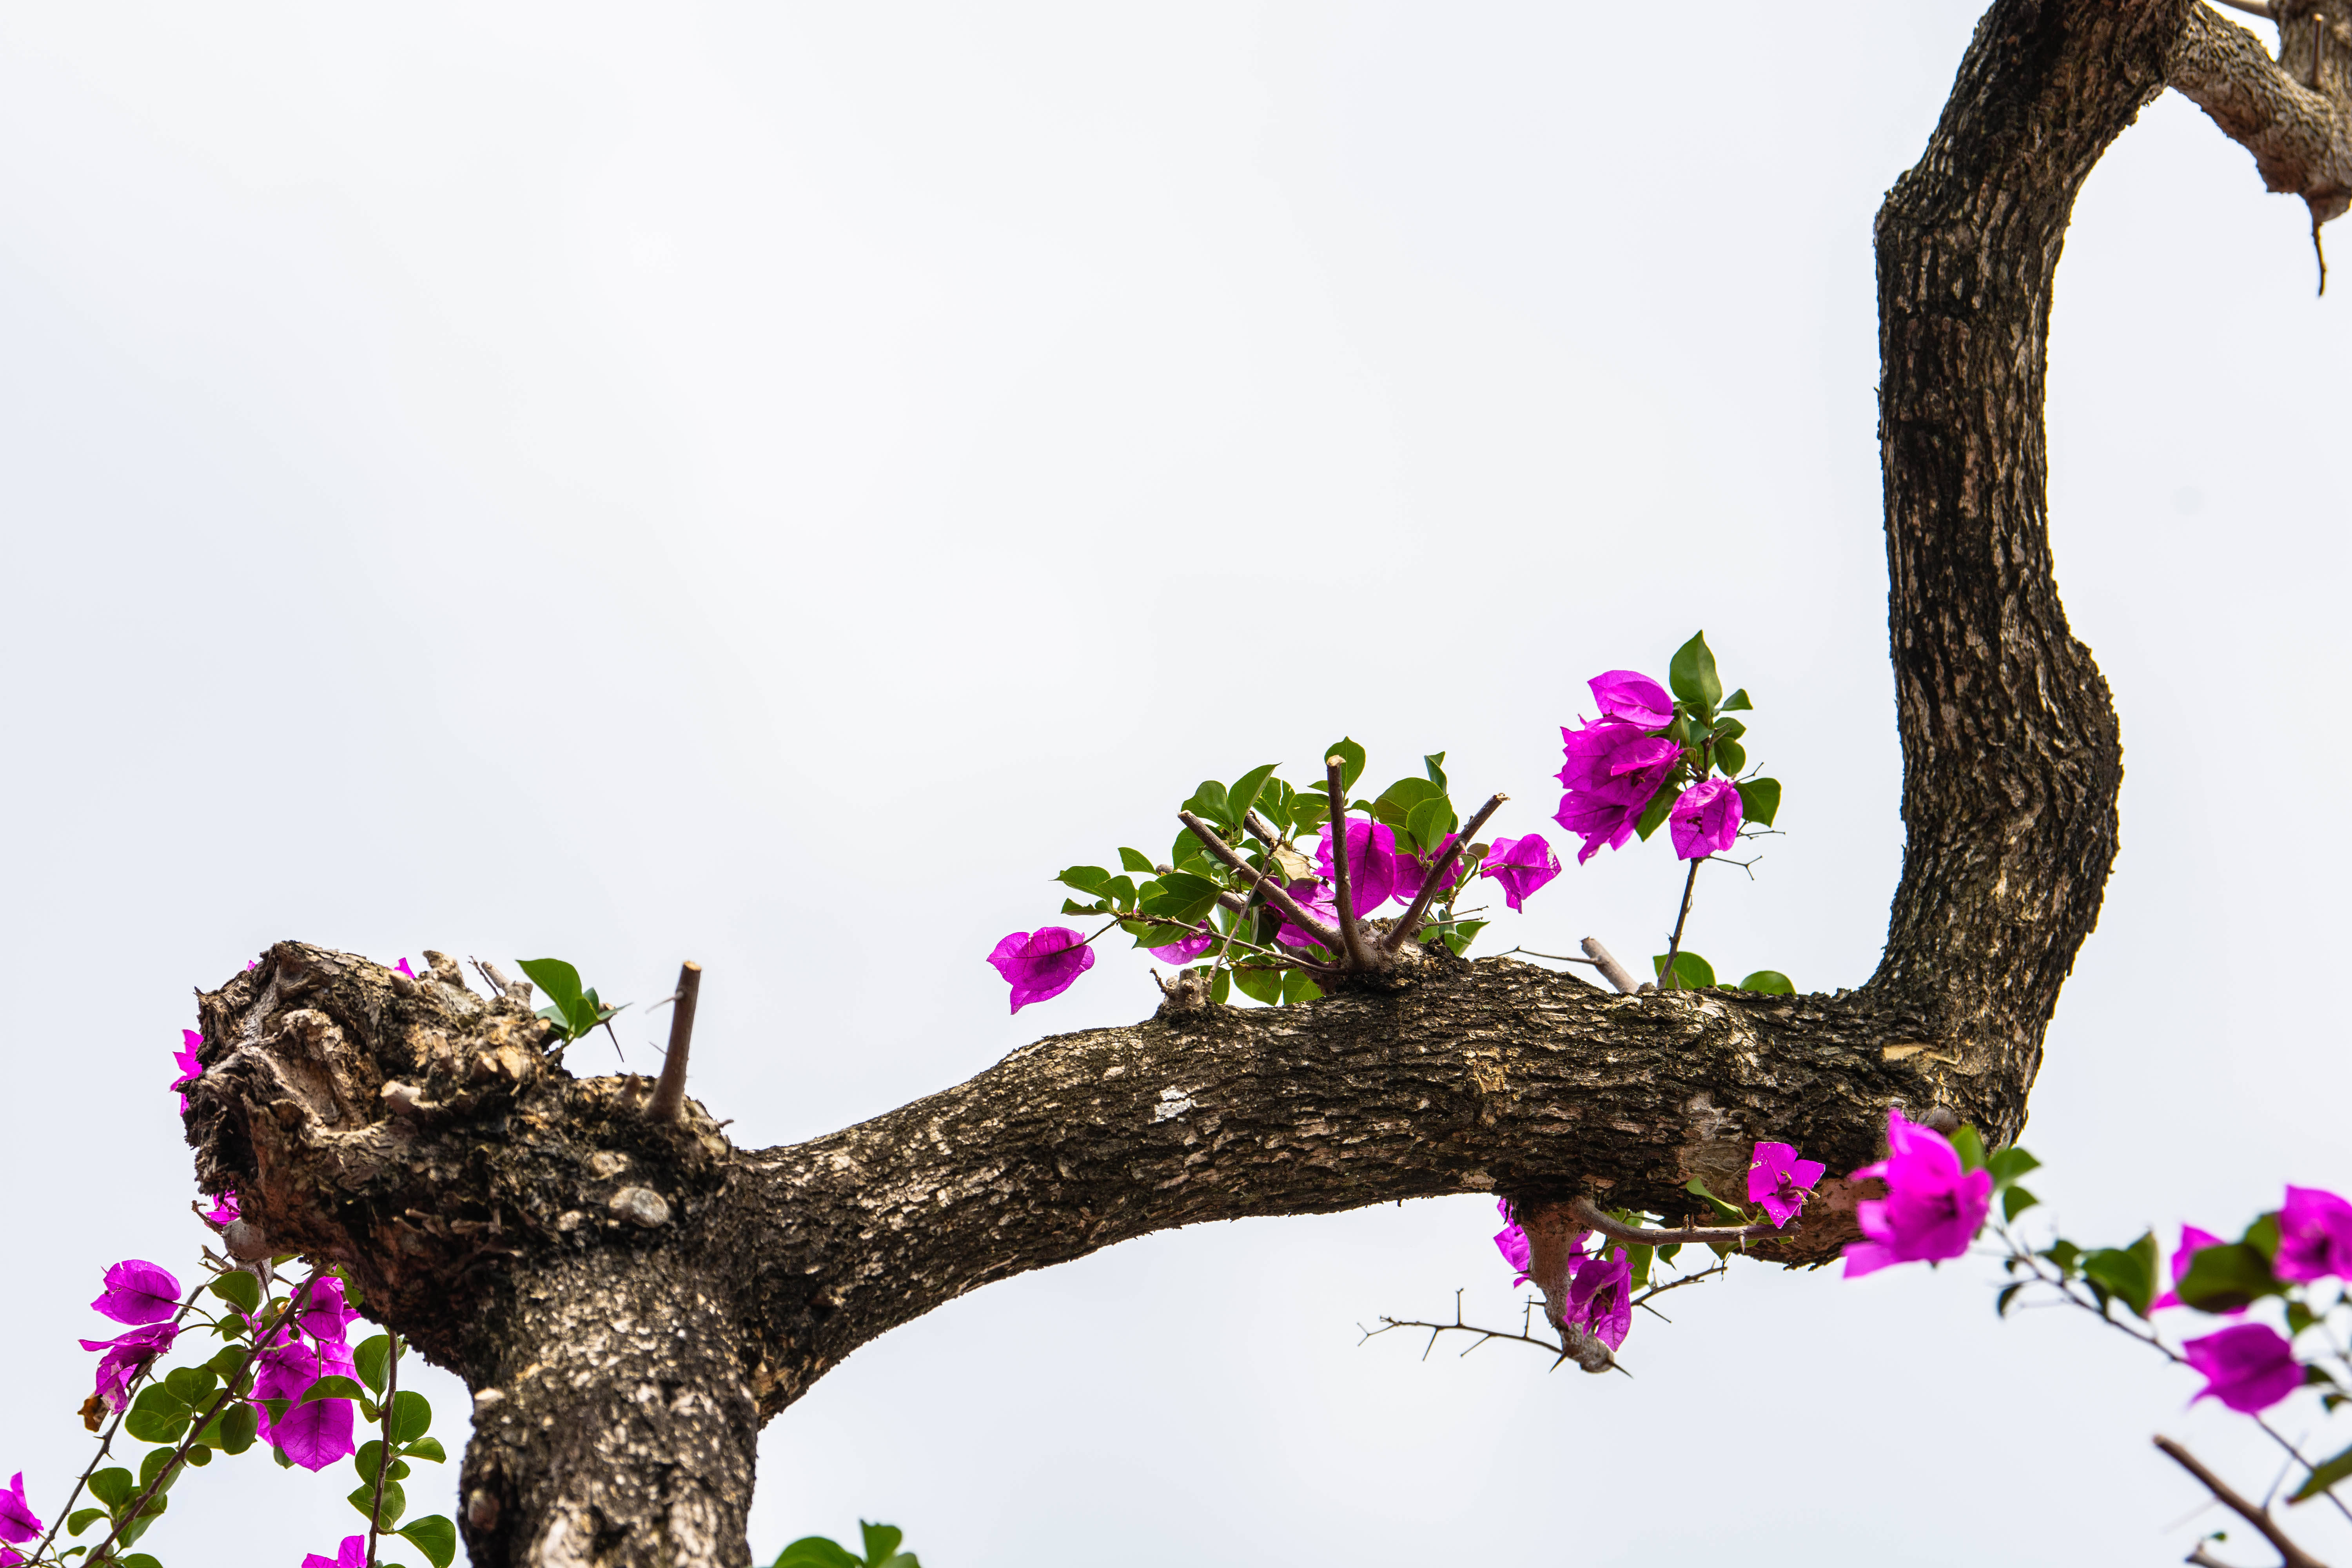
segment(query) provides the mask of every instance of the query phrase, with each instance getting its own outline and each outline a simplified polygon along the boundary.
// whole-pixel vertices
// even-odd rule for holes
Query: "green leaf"
[[[2288,1499],[2291,1504],[2305,1501],[2325,1492],[2352,1475],[2352,1447],[2347,1447],[2316,1468],[2306,1479]]]
[[[1702,1178],[1693,1177],[1685,1185],[1685,1190],[1703,1199],[1717,1217],[1727,1224],[1743,1225],[1748,1223],[1748,1216],[1745,1211],[1716,1196],[1706,1185]]]
[[[1296,794],[1292,803],[1292,820],[1295,833],[1301,837],[1317,833],[1327,821],[1329,814],[1328,792],[1318,787],[1315,790]]]
[[[1266,764],[1247,772],[1234,782],[1227,795],[1236,830],[1245,827],[1247,814],[1255,805],[1265,786],[1278,764]]]
[[[2242,1235],[2242,1240],[2260,1252],[2266,1260],[2275,1260],[2280,1242],[2279,1215],[2276,1210],[2257,1217]]]
[[[106,1508],[90,1508],[75,1511],[68,1519],[68,1529],[70,1535],[78,1537],[94,1521],[108,1517],[109,1511]]]
[[[1768,827],[1772,826],[1780,803],[1781,786],[1775,778],[1756,778],[1738,782],[1735,786],[1741,799],[1743,822],[1753,822]]]
[[[162,1489],[168,1490],[176,1479],[178,1472],[174,1466],[175,1449],[169,1447],[156,1447],[144,1456],[140,1468],[139,1486],[142,1490],[155,1487],[159,1479],[170,1472],[169,1478],[163,1480]]]
[[[2012,1184],[2003,1191],[2002,1197],[2004,1219],[2013,1221],[2021,1214],[2039,1204],[2040,1200],[2028,1190]]]
[[[798,1540],[787,1545],[771,1568],[866,1568],[861,1559],[831,1539],[819,1536],[812,1536]]]
[[[1638,1291],[1647,1288],[1654,1248],[1648,1245],[1625,1244],[1630,1269],[1629,1289]]]
[[[1723,697],[1713,654],[1706,646],[1702,630],[1675,654],[1670,664],[1669,683],[1675,696],[1698,709],[1711,712]]]
[[[1723,739],[1717,741],[1712,751],[1716,766],[1725,776],[1734,776],[1745,770],[1747,761],[1744,747],[1735,740]],[[1745,814],[1745,807],[1743,803],[1743,818]]]
[[[1173,871],[1154,884],[1147,884],[1137,904],[1140,912],[1190,926],[1199,921],[1216,907],[1221,887],[1208,879],[1187,871]]]
[[[1719,741],[1728,740],[1737,741],[1747,732],[1747,728],[1743,722],[1736,719],[1726,717],[1718,719],[1711,727],[1710,733]]]
[[[1681,1243],[1671,1243],[1656,1247],[1655,1254],[1657,1260],[1664,1262],[1672,1262],[1681,1248]]]
[[[436,1568],[448,1568],[455,1556],[457,1545],[457,1531],[453,1521],[446,1516],[429,1515],[411,1521],[397,1532],[424,1552]]]
[[[1780,972],[1770,970],[1760,970],[1752,973],[1738,983],[1738,990],[1769,994],[1794,995],[1796,992],[1791,981]]]
[[[903,1538],[903,1531],[894,1526],[869,1523],[861,1520],[860,1526],[864,1542],[866,1564],[876,1568],[886,1559],[895,1553]]]
[[[2319,1319],[2304,1301],[2290,1300],[2285,1303],[2285,1315],[2290,1339],[2298,1336],[2315,1323]]]
[[[425,1436],[430,1427],[432,1415],[431,1406],[424,1395],[414,1391],[403,1389],[394,1394],[391,1406],[390,1437],[396,1444],[408,1442]]]
[[[1104,889],[1110,879],[1112,875],[1102,868],[1088,866],[1074,866],[1062,870],[1054,879],[1078,891],[1099,898],[1104,896]]]
[[[1138,897],[1138,887],[1131,879],[1124,875],[1111,877],[1104,886],[1103,896],[1115,907],[1121,910],[1129,910],[1135,906]]]
[[[255,1444],[257,1433],[257,1416],[251,1405],[241,1400],[231,1404],[206,1430],[217,1429],[216,1444],[223,1452],[232,1456],[240,1455]]]
[[[2005,1287],[1999,1293],[1996,1300],[1997,1316],[2004,1317],[2013,1300],[2031,1281],[2021,1281]]]
[[[160,1562],[150,1553],[135,1552],[116,1560],[118,1568],[162,1568]]]
[[[1289,970],[1283,973],[1280,999],[1285,1005],[1294,1005],[1319,998],[1323,994],[1314,979],[1303,970]]]
[[[1987,1167],[1991,1173],[1996,1192],[2006,1188],[2025,1173],[2041,1166],[2038,1159],[2021,1148],[2011,1146],[1991,1152],[1987,1161]]]
[[[2158,1245],[2151,1230],[2126,1248],[2102,1248],[2086,1255],[2082,1263],[2085,1279],[2105,1289],[2130,1307],[2136,1315],[2145,1318],[2157,1290]]]
[[[218,1386],[217,1380],[207,1365],[175,1368],[163,1377],[163,1386],[192,1408],[207,1404]]]
[[[1441,795],[1423,801],[1413,807],[1408,816],[1407,830],[1418,848],[1425,855],[1434,855],[1446,837],[1458,827],[1459,819],[1450,801]]]
[[[404,1456],[425,1461],[437,1463],[446,1462],[446,1456],[445,1448],[438,1439],[428,1436],[408,1443],[400,1450]]]
[[[207,1288],[212,1293],[248,1314],[257,1312],[260,1300],[260,1289],[254,1276],[241,1269],[227,1271],[215,1278]]]
[[[1441,939],[1457,957],[1463,953],[1489,922],[1486,921],[1466,921],[1449,924],[1441,933]]]
[[[184,1460],[190,1467],[203,1468],[210,1463],[213,1456],[213,1448],[201,1440],[187,1447],[184,1451]]]
[[[520,961],[517,967],[545,994],[561,1020],[570,1020],[582,999],[583,987],[578,971],[570,963],[558,959],[543,958]],[[541,1016],[548,1016],[543,1009]]]
[[[175,1444],[185,1433],[194,1415],[188,1405],[162,1384],[149,1384],[133,1403],[123,1427],[134,1438],[147,1443]]]
[[[390,1353],[390,1341],[387,1335],[378,1334],[363,1342],[354,1352],[353,1358],[356,1369],[370,1390],[381,1394],[386,1384],[386,1368]]]
[[[1714,986],[1717,983],[1715,973],[1707,961],[1694,952],[1685,950],[1675,953],[1674,970],[1681,989],[1689,990],[1702,989]],[[1665,973],[1666,954],[1653,955],[1654,973],[1663,981]]]
[[[1324,749],[1321,755],[1325,760],[1334,755],[1341,758],[1340,780],[1342,795],[1349,792],[1365,767],[1366,755],[1363,748],[1350,739],[1345,737]],[[1319,762],[1316,772],[1319,774],[1328,773],[1328,763]],[[1328,787],[1320,793],[1328,796]]]
[[[1257,804],[1258,812],[1280,834],[1290,827],[1296,795],[1289,784],[1278,778],[1270,777],[1261,788]]]
[[[1949,1142],[1960,1158],[1964,1172],[1972,1172],[1987,1167],[1987,1157],[1981,1138],[1972,1125],[1963,1124],[1951,1136]]]
[[[1252,968],[1234,971],[1234,984],[1245,995],[1268,1005],[1281,1005],[1282,997],[1283,974],[1268,969]]]
[[[1681,773],[1678,768],[1658,790],[1645,807],[1636,825],[1636,834],[1643,841],[1646,841],[1665,820],[1679,792],[1675,783]]]
[[[214,1372],[215,1377],[225,1382],[238,1375],[242,1372],[248,1352],[234,1345],[215,1352],[205,1364]]]
[[[1443,765],[1446,753],[1441,752],[1424,755],[1424,765],[1427,775],[1442,791],[1447,789],[1447,780]]]
[[[1212,866],[1218,864],[1204,841],[1195,836],[1191,828],[1181,828],[1172,847],[1170,860],[1174,868],[1181,869],[1191,861],[1201,861]]]
[[[329,1375],[318,1379],[300,1396],[298,1405],[305,1405],[327,1399],[360,1399],[365,1397],[367,1390],[353,1379],[338,1375]]]
[[[404,1510],[404,1495],[399,1484],[387,1479],[383,1485],[380,1510],[374,1513],[373,1519],[379,1529],[390,1530]],[[347,1495],[347,1500],[363,1519],[369,1519],[376,1502],[374,1484],[371,1482],[359,1486]]]
[[[1155,865],[1139,851],[1126,847],[1121,847],[1118,851],[1122,870],[1148,876],[1155,873]]]
[[[1220,1005],[1228,1005],[1234,973],[1228,967],[1220,965],[1217,970],[1212,987],[1211,999],[1213,1004]]]
[[[1744,688],[1736,690],[1718,704],[1718,710],[1726,712],[1736,710],[1752,710],[1752,704]]]
[[[2204,1312],[2219,1314],[2234,1311],[2263,1295],[2277,1293],[2283,1289],[2273,1274],[2270,1258],[2257,1247],[2242,1241],[2203,1247],[2193,1253],[2187,1272],[2174,1289],[2181,1303]]]
[[[1192,795],[1182,804],[1182,809],[1224,830],[1227,839],[1239,829],[1239,816],[1232,805],[1223,784],[1216,780],[1202,781]]]
[[[1436,785],[1424,778],[1406,776],[1391,784],[1373,803],[1374,818],[1393,826],[1402,826],[1407,823],[1414,807],[1427,801],[1442,798],[1444,794]]]

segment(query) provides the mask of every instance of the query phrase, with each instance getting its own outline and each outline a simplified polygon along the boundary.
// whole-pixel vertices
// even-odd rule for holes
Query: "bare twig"
[[[2256,1529],[2282,1555],[2284,1568],[2326,1568],[2325,1564],[2304,1551],[2276,1525],[2268,1513],[2242,1496],[2179,1444],[2160,1434],[2153,1438],[2154,1446],[2182,1467],[2210,1491],[2214,1497]]]
[[[657,1123],[674,1122],[681,1117],[690,1043],[702,968],[689,960],[681,965],[671,1024],[667,1052],[658,1082],[646,1110],[647,1119]]]
[[[1480,828],[1508,797],[1499,793],[1492,795],[1439,855],[1427,872],[1419,892],[1381,945],[1384,951],[1394,952],[1417,931],[1426,911],[1445,882],[1453,866],[1465,852]]]
[[[1612,1239],[1631,1244],[1650,1246],[1688,1244],[1733,1245],[1750,1239],[1792,1234],[1791,1230],[1774,1226],[1769,1220],[1743,1226],[1688,1227],[1674,1229],[1655,1229],[1627,1225],[1602,1211],[1589,1199],[1581,1196],[1570,1199],[1569,1206],[1578,1224]]]
[[[1601,973],[1619,993],[1630,994],[1637,989],[1637,982],[1595,937],[1586,937],[1580,944]]]
[[[1179,819],[1223,863],[1295,925],[1316,938],[1320,944],[1335,952],[1341,950],[1339,932],[1304,910],[1276,878],[1265,877],[1252,868],[1203,821],[1188,811],[1179,811]]]
[[[1347,851],[1347,801],[1341,775],[1345,759],[1337,755],[1327,756],[1327,784],[1330,814],[1328,826],[1331,837],[1335,910],[1345,957],[1352,968],[1370,968],[1370,957],[1365,951],[1356,918],[1352,883]]]
[[[1668,952],[1656,982],[1661,990],[1681,988],[1675,972],[1681,942],[1693,898],[1696,872],[1706,857],[1692,859],[1678,915],[1670,942]]]

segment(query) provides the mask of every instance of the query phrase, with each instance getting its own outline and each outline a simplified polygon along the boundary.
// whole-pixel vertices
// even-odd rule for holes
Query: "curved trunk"
[[[755,1429],[860,1344],[977,1286],[1157,1229],[1214,1218],[1325,1212],[1430,1194],[1495,1190],[1528,1201],[1591,1195],[1681,1215],[1690,1177],[1735,1181],[1756,1139],[1787,1140],[1845,1170],[1875,1154],[1888,1102],[1946,1107],[2002,1141],[2017,1133],[2059,989],[2095,918],[2114,852],[2121,751],[2104,682],[2067,627],[2053,582],[2043,495],[2042,379],[2052,282],[2073,198],[2102,152],[2162,83],[2189,0],[2000,0],[1980,26],[1925,158],[1893,191],[1878,225],[1889,602],[1909,838],[1882,966],[1862,990],[1794,998],[1701,994],[1619,995],[1509,961],[1431,961],[1392,994],[1349,994],[1283,1010],[1213,1007],[1183,991],[1148,1023],[1042,1040],[964,1084],[807,1144],[738,1152],[691,1100],[679,1122],[647,1118],[642,1080],[568,1076],[520,986],[478,997],[445,958],[421,981],[292,942],[203,1001],[206,1072],[190,1092],[202,1184],[239,1190],[257,1245],[348,1263],[378,1315],[478,1389],[477,1434],[465,1468],[467,1542],[477,1564],[741,1565]],[[1832,1182],[1799,1232],[1764,1250],[1791,1263],[1826,1259],[1850,1234],[1852,1194]]]

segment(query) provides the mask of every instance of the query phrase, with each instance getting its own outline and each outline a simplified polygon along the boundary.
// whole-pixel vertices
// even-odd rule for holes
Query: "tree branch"
[[[1345,956],[1350,967],[1361,971],[1370,967],[1355,910],[1347,846],[1347,800],[1341,778],[1343,759],[1336,755],[1327,758],[1327,782],[1333,868],[1334,905]]]
[[[2179,1444],[2161,1434],[2152,1439],[2154,1446],[2186,1469],[2217,1499],[2257,1530],[2283,1556],[2283,1568],[2326,1568],[2323,1563],[2305,1552],[2284,1532],[2267,1512],[2242,1496]]]
[[[1178,817],[1213,854],[1294,925],[1314,936],[1319,943],[1334,952],[1341,951],[1339,932],[1314,917],[1297,902],[1277,879],[1265,877],[1251,867],[1204,822],[1188,811],[1179,811]]]
[[[1794,1231],[1779,1227],[1767,1221],[1744,1226],[1685,1227],[1664,1229],[1631,1226],[1612,1217],[1587,1198],[1580,1196],[1570,1201],[1570,1211],[1580,1225],[1602,1236],[1633,1245],[1658,1246],[1682,1244],[1737,1245],[1754,1239],[1794,1236]]]
[[[2224,133],[2252,153],[2268,191],[2302,196],[2310,211],[2315,231],[2352,206],[2352,30],[2345,27],[2345,0],[2325,0],[2307,12],[2281,22],[2281,54],[2275,58],[2257,36],[2202,5],[2190,5],[2167,68],[2166,82],[2202,108]]]
[[[1420,923],[1456,861],[1465,854],[1478,830],[1508,797],[1499,793],[1492,795],[1432,863],[1425,875],[1421,889],[1406,910],[1381,944],[1385,951],[1394,952],[1419,929]]]

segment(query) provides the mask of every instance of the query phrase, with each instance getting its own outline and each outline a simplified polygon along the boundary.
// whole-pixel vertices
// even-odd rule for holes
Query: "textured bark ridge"
[[[2275,0],[2271,8],[2281,33],[2276,58],[2252,33],[2200,5],[2191,5],[2168,65],[2168,82],[2206,110],[2224,132],[2252,152],[2268,190],[2302,196],[2310,210],[2314,232],[2352,205],[2352,0]]]
[[[2105,685],[2058,604],[2044,504],[2043,363],[2053,280],[2073,199],[2103,151],[2179,67],[2190,0],[2000,0],[1980,26],[1924,159],[1892,192],[1879,222],[1885,514],[1907,847],[1882,965],[1861,990],[1788,999],[1718,993],[1619,995],[1507,959],[1465,963],[1433,949],[1399,983],[1280,1009],[1215,1007],[1181,990],[1147,1023],[1042,1039],[966,1083],[806,1144],[739,1152],[690,1100],[676,1124],[648,1119],[643,1079],[572,1078],[520,985],[483,997],[443,958],[419,981],[328,950],[287,942],[203,1001],[204,1063],[188,1125],[205,1189],[237,1188],[247,1219],[228,1238],[240,1252],[294,1251],[350,1264],[378,1316],[478,1391],[462,1522],[477,1564],[741,1566],[755,1430],[861,1344],[978,1286],[1162,1228],[1233,1216],[1311,1214],[1434,1194],[1497,1191],[1531,1205],[1582,1195],[1683,1215],[1691,1176],[1734,1187],[1756,1139],[1787,1140],[1844,1171],[1875,1155],[1887,1104],[1947,1108],[2000,1142],[2018,1133],[2058,992],[2095,919],[2116,847],[2120,742]],[[1852,1193],[1832,1181],[1796,1234],[1757,1249],[1786,1263],[1823,1262],[1851,1233]]]

